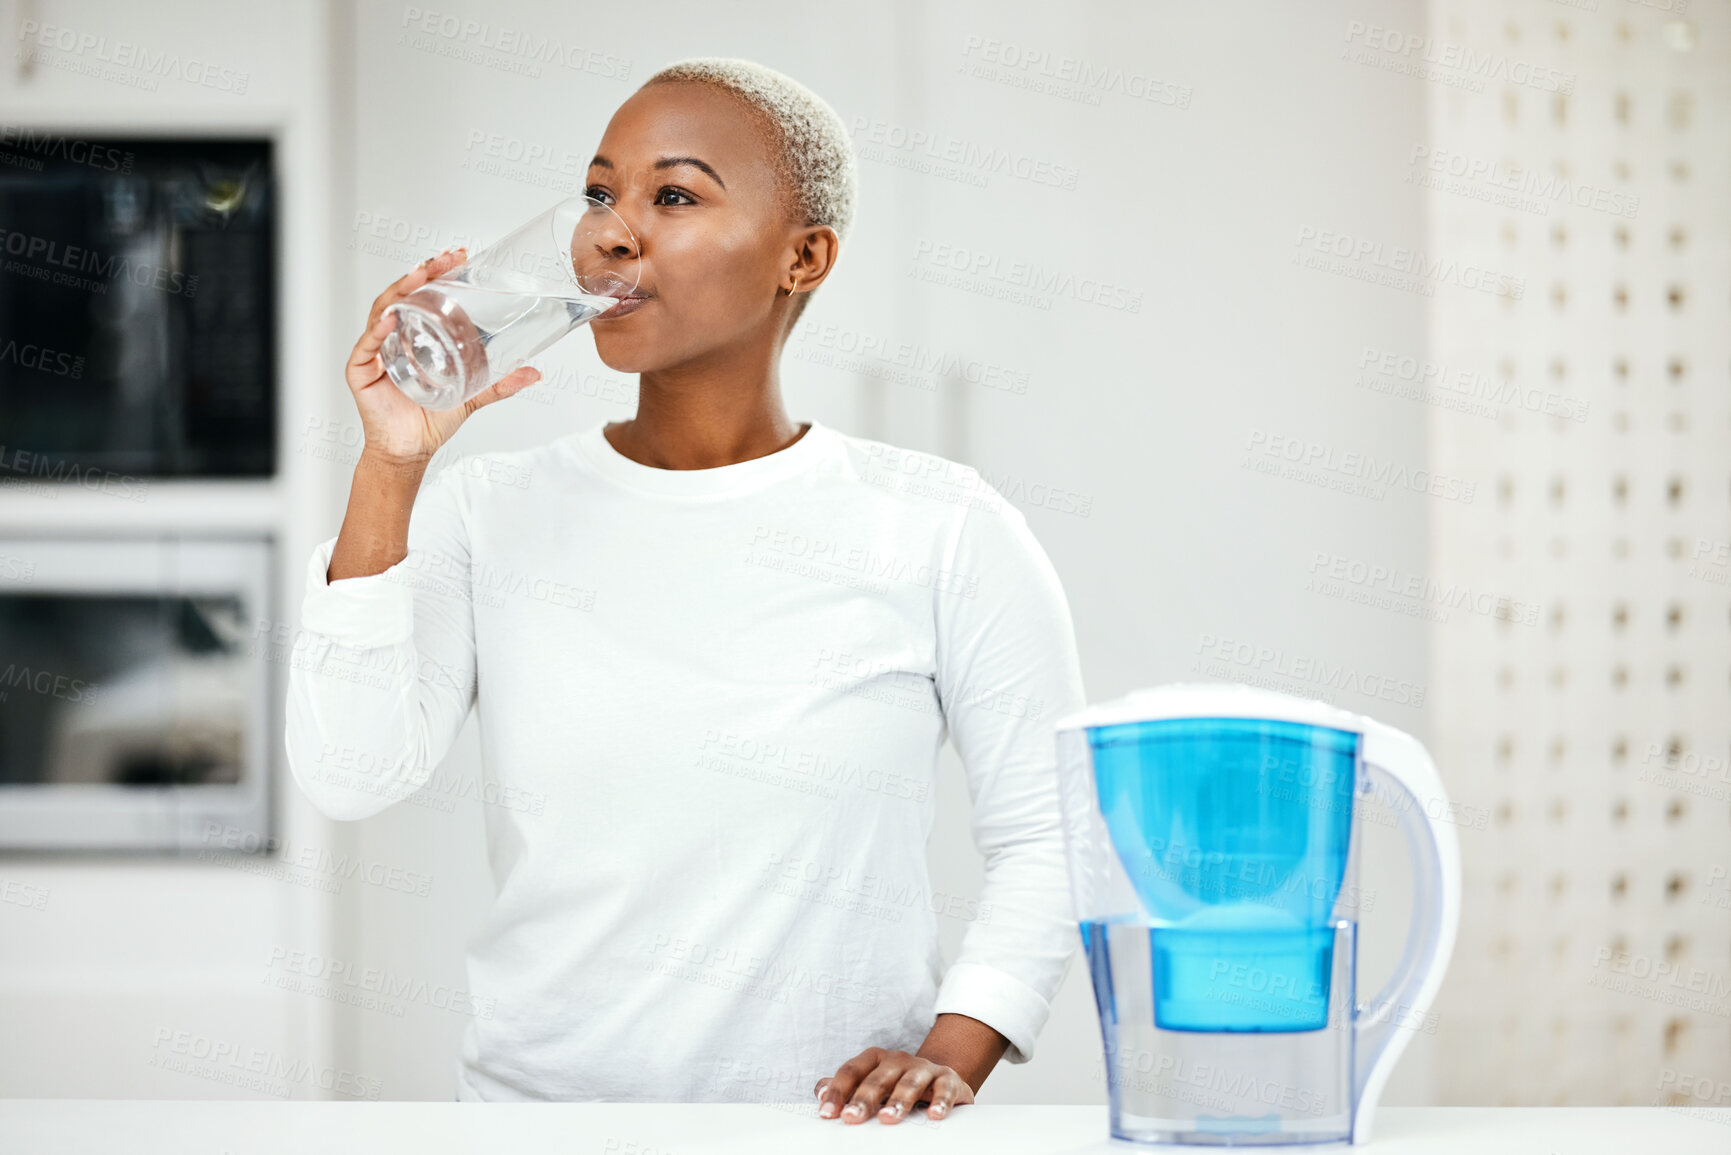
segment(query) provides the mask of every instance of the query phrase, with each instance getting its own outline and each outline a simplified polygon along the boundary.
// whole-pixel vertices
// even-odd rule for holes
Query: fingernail
[[[902,1105],[898,1103],[887,1104],[880,1112],[880,1115],[886,1115],[892,1117],[898,1116],[902,1113],[903,1109]]]
[[[946,1110],[946,1106],[940,1103],[932,1106],[928,1114],[936,1116],[944,1114]]]
[[[855,1102],[849,1104],[845,1110],[845,1113],[856,1116],[863,1116],[865,1112],[864,1106],[859,1103]]]
[[[835,1116],[836,1112],[836,1104],[832,1101],[822,1103],[819,1109],[819,1116],[823,1118],[830,1118]]]

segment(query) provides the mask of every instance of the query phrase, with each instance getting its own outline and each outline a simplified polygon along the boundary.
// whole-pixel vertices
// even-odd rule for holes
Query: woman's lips
[[[645,296],[627,295],[619,299],[621,303],[608,309],[597,317],[596,321],[615,319],[635,311],[648,302],[652,298]]]

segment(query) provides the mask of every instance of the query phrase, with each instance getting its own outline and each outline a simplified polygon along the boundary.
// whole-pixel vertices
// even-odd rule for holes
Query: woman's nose
[[[585,239],[597,252],[614,259],[635,259],[639,253],[639,243],[633,228],[614,209],[603,207],[594,210],[586,216],[584,224]]]
[[[604,274],[611,278],[622,278],[633,286],[638,279],[636,264],[639,258],[639,241],[631,228],[611,207],[593,204],[580,220],[572,246],[577,271],[580,276],[593,276]]]
[[[631,259],[637,257],[639,250],[639,244],[634,231],[619,217],[609,214],[595,234],[594,243],[600,249],[615,259]]]
[[[617,266],[637,262],[639,255],[639,247],[634,234],[623,228],[613,228],[593,238],[594,250],[600,260],[610,265]]]

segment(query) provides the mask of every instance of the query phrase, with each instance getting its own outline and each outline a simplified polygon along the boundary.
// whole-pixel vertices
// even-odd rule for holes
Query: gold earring
[[[796,273],[793,279],[793,284],[786,292],[790,298],[797,289],[799,277]]]

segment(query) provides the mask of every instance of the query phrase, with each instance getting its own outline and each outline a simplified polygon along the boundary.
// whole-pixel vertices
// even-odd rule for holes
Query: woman
[[[659,71],[612,117],[589,173],[590,193],[619,211],[636,236],[643,275],[634,299],[591,325],[602,361],[641,378],[636,417],[579,431],[535,449],[460,460],[421,486],[425,464],[471,413],[534,383],[536,370],[518,370],[456,410],[428,413],[406,399],[381,372],[384,308],[464,258],[460,250],[426,261],[379,296],[346,370],[367,439],[340,534],[313,553],[302,616],[309,658],[291,672],[286,734],[291,771],[316,806],[334,819],[362,819],[425,785],[474,705],[481,719],[488,842],[498,898],[468,952],[475,1001],[459,1064],[459,1099],[711,1100],[817,1098],[821,1117],[896,1122],[923,1102],[935,1118],[972,1097],[1000,1057],[1026,1062],[1077,944],[1061,855],[1051,722],[1084,702],[1071,622],[1057,576],[1020,515],[969,468],[787,417],[777,362],[795,317],[833,270],[853,211],[854,173],[847,133],[832,108],[786,76],[744,61],[702,59]],[[979,900],[930,894],[925,861],[937,754],[947,734],[965,763],[986,881]],[[937,915],[968,920],[958,961],[942,967]]]

